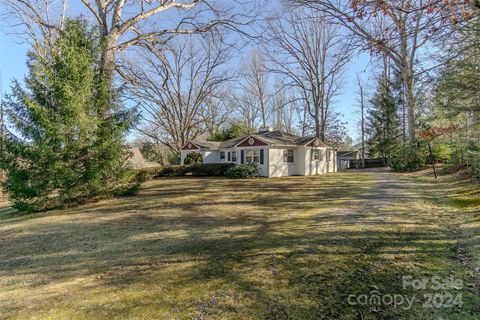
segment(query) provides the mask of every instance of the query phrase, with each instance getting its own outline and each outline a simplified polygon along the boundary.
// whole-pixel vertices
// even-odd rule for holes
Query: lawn
[[[293,177],[274,179],[236,180],[205,178],[173,178],[147,182],[138,196],[105,201],[72,209],[33,215],[21,215],[0,202],[0,318],[31,319],[378,319],[480,319],[479,275],[480,247],[479,199],[480,188],[444,176],[436,183],[427,172],[401,175],[383,171],[353,171],[316,177]],[[453,277],[464,282],[460,289],[435,291],[431,288],[420,290],[402,286],[402,276],[415,278]],[[349,297],[377,293],[382,296],[395,294],[419,298],[407,310],[404,305],[383,304],[374,306],[349,302]],[[425,294],[461,294],[462,306],[425,308]]]

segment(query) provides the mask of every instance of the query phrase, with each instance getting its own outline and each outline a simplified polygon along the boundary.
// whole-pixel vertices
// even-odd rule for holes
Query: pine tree
[[[381,79],[377,88],[377,92],[370,101],[371,106],[367,115],[367,134],[368,136],[367,143],[370,155],[374,157],[379,157],[387,159],[397,147],[399,142],[399,122],[397,114],[397,107],[394,96],[392,92],[390,82],[386,79]]]
[[[7,136],[3,139],[4,155],[0,161],[0,166],[8,173],[4,187],[17,208],[32,211],[43,210],[110,195],[132,186],[127,181],[129,174],[125,164],[128,153],[124,146],[124,136],[135,120],[134,111],[125,111],[107,92],[105,82],[99,77],[98,64],[100,49],[97,36],[83,19],[73,19],[67,21],[60,36],[50,49],[47,57],[42,58],[33,51],[29,53],[28,67],[29,73],[25,80],[25,89],[17,80],[13,85],[11,94],[7,96],[5,103],[7,118],[15,134]],[[102,113],[106,104],[115,105],[114,112],[107,114]]]

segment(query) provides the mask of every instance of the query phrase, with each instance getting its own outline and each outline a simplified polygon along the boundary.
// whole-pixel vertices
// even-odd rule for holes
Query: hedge
[[[205,164],[183,165],[178,165],[163,167],[146,168],[137,170],[137,180],[142,182],[153,179],[158,178],[164,177],[187,176],[185,175],[194,176],[225,176],[228,169],[236,165],[232,163],[226,163],[224,164]]]

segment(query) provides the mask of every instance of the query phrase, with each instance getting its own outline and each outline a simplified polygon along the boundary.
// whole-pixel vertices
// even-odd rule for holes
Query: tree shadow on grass
[[[163,311],[180,318],[331,319],[354,319],[359,318],[382,319],[422,318],[426,314],[418,305],[407,311],[386,305],[374,311],[365,306],[348,304],[347,297],[352,294],[359,295],[376,290],[383,293],[413,294],[401,287],[402,275],[460,274],[450,256],[456,238],[442,224],[436,212],[427,208],[419,213],[418,209],[425,201],[425,196],[407,189],[389,173],[377,173],[374,187],[368,181],[369,173],[362,173],[355,179],[346,175],[309,178],[246,180],[234,181],[223,179],[167,179],[148,183],[138,197],[124,198],[56,212],[16,224],[0,224],[0,279],[6,279],[0,285],[8,293],[23,289],[45,291],[48,286],[70,282],[74,279],[94,278],[93,284],[68,287],[78,301],[96,291],[113,301],[112,291],[135,293],[136,298],[128,303],[122,300],[106,306],[89,304],[80,308],[77,302],[57,291],[49,291],[49,299],[64,302],[81,315],[92,317],[105,311],[109,316],[138,317],[131,305],[148,309],[161,306]],[[6,306],[7,299],[0,297],[0,306],[5,307],[7,316],[24,312],[24,301],[15,301]],[[465,307],[466,314],[479,311],[473,297]],[[24,300],[40,308],[40,299],[26,296]],[[448,315],[458,316],[455,309]],[[439,310],[430,315],[443,315]],[[422,184],[415,182],[415,188]]]

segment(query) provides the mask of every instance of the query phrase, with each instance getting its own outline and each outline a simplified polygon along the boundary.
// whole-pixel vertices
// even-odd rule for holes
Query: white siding
[[[283,149],[270,149],[269,156],[269,170],[268,177],[278,177],[287,176],[288,174],[288,167],[286,163],[284,163],[283,158]]]
[[[317,175],[326,174],[327,172],[326,152],[326,148],[306,148],[306,150],[305,155],[306,153],[305,162],[305,175]],[[316,161],[317,160],[312,160],[312,150],[313,150],[316,149],[320,150],[320,160]]]
[[[301,147],[297,147],[295,155],[296,156],[295,161],[295,171],[297,175],[305,175],[306,165],[307,167],[306,158],[307,148],[303,146],[299,146]]]
[[[194,152],[198,152],[202,155],[203,159],[203,163],[220,163],[224,161],[220,161],[219,157],[219,153],[218,151],[200,150],[181,150],[181,163],[183,166],[185,158],[189,153]]]
[[[284,162],[284,152],[289,149],[285,148],[278,149],[276,148],[271,148],[269,154],[269,177],[280,177],[284,176],[297,175],[297,163],[303,161],[303,154],[299,153],[297,148],[293,149],[294,151],[294,163]]]
[[[220,163],[224,161],[220,161],[220,158],[219,151],[203,151],[202,153],[201,151],[203,158],[203,163],[207,163],[205,164],[212,163]]]

